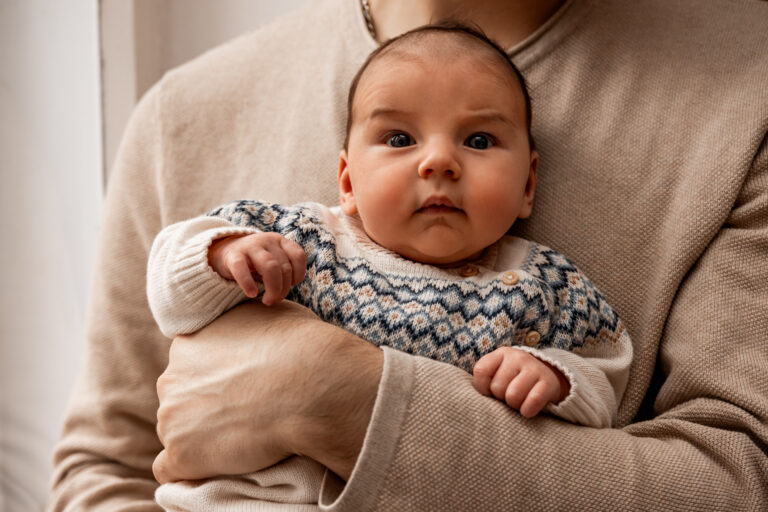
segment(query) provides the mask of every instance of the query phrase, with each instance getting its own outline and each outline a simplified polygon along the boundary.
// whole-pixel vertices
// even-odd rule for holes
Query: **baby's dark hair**
[[[399,42],[433,32],[451,33],[470,38],[492,49],[509,68],[521,88],[524,99],[525,106],[526,126],[530,149],[534,150],[534,142],[531,132],[532,113],[530,97],[524,77],[507,53],[494,41],[485,35],[479,27],[474,27],[455,21],[444,21],[438,23],[421,26],[390,39],[384,42],[370,54],[355,75],[351,83],[348,95],[347,108],[346,134],[344,144],[344,149],[348,149],[349,138],[352,121],[352,113],[353,103],[357,88],[362,76],[371,63]]]

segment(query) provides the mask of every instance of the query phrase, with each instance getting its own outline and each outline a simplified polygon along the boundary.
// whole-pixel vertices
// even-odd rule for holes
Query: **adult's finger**
[[[156,457],[153,462],[152,469],[156,480],[162,484],[182,480],[194,480],[203,478],[209,475],[195,470],[195,466],[189,460],[185,460],[178,457],[174,457],[172,452],[164,448]]]

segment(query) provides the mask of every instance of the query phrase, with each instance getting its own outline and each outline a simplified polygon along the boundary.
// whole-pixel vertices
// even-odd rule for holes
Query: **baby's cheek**
[[[476,207],[479,214],[479,219],[483,226],[491,233],[498,234],[499,239],[505,233],[514,222],[518,211],[520,199],[514,194],[506,192],[504,187],[500,187],[494,188],[487,188],[484,195],[477,196]]]
[[[400,234],[398,228],[402,215],[401,213],[403,200],[402,193],[381,186],[376,188],[379,192],[378,194],[367,194],[361,197],[363,201],[358,203],[359,213],[363,221],[364,227],[369,236],[380,244],[388,247]]]

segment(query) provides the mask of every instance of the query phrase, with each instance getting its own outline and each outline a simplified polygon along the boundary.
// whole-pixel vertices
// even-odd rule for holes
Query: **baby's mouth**
[[[417,210],[417,213],[434,214],[440,214],[459,213],[463,211],[457,208],[438,205],[432,205],[434,206],[423,207]]]
[[[463,210],[455,206],[449,198],[442,196],[432,196],[425,201],[420,208],[416,210],[416,213],[434,214],[438,214],[461,213]]]

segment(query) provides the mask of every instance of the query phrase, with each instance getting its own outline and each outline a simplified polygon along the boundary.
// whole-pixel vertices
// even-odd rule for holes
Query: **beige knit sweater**
[[[512,52],[530,84],[534,103],[534,132],[541,155],[537,201],[532,218],[517,226],[517,233],[568,254],[603,291],[628,325],[636,356],[619,414],[620,429],[589,429],[548,417],[525,420],[502,404],[478,395],[466,374],[452,366],[387,350],[383,377],[363,451],[348,483],[326,480],[321,501],[328,510],[765,510],[768,505],[768,146],[768,3],[751,0],[666,1],[574,0]],[[151,464],[160,447],[155,432],[155,380],[166,364],[169,341],[158,332],[145,301],[144,274],[150,244],[161,228],[235,198],[256,197],[289,204],[309,200],[336,204],[335,169],[343,136],[347,82],[375,43],[368,34],[356,0],[318,0],[258,32],[243,37],[170,73],[140,102],[127,131],[109,189],[90,311],[86,363],[73,396],[57,457],[51,510],[155,510]]]

